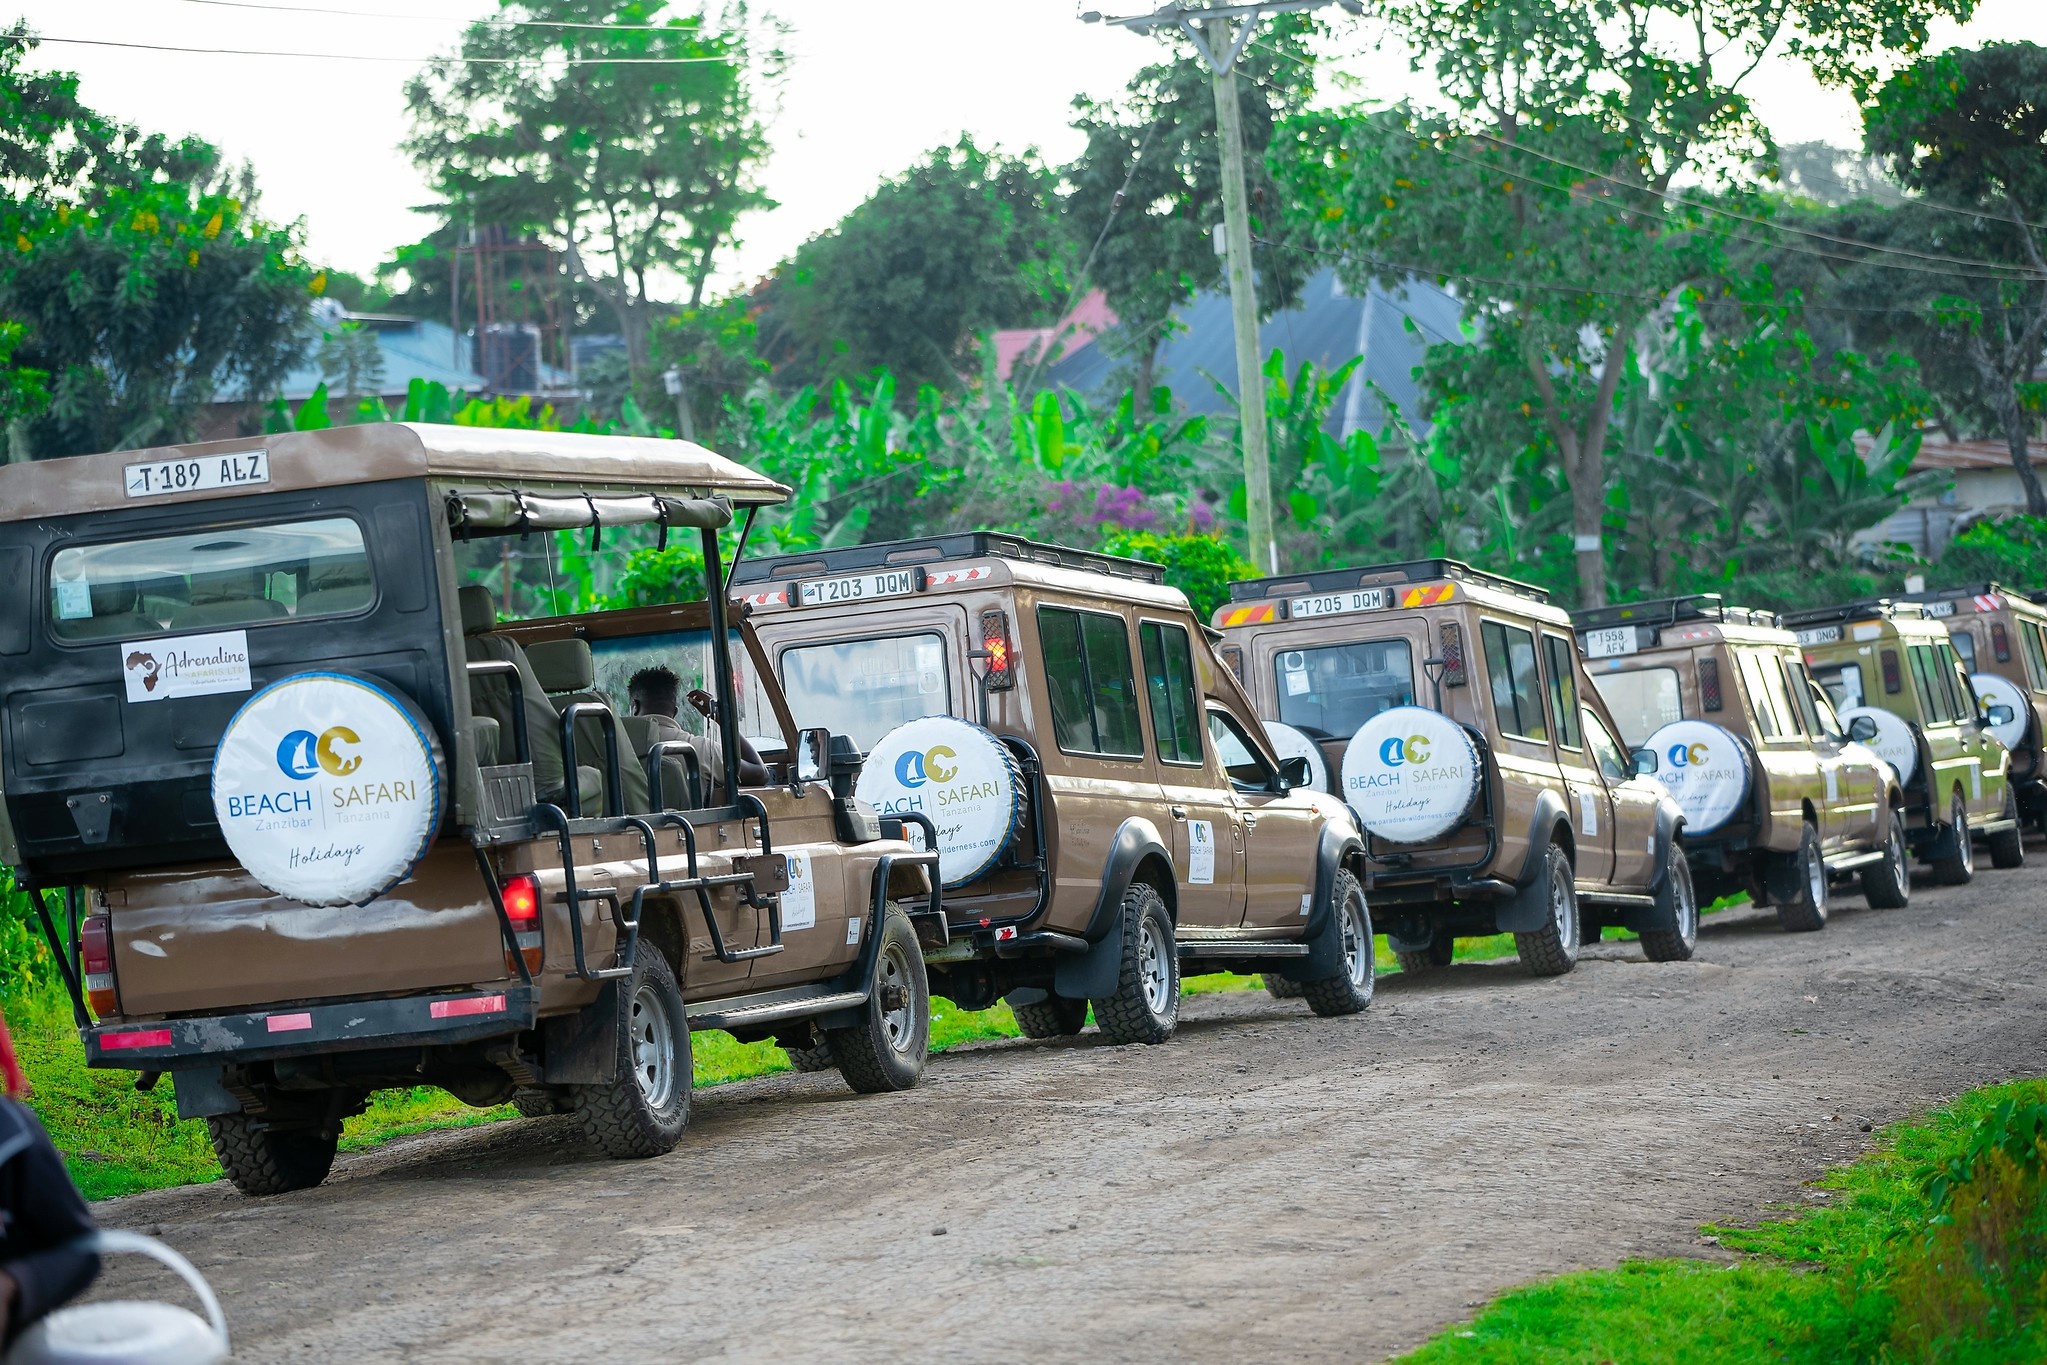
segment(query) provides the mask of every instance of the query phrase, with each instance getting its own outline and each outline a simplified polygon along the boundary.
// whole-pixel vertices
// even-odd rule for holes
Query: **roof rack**
[[[1782,624],[1779,614],[1765,609],[1726,606],[1719,594],[1697,593],[1688,595],[1573,611],[1573,627],[1582,630],[1631,624],[1656,626],[1674,624],[1680,620],[1703,619],[1732,624],[1777,628]]]
[[[1992,595],[2026,598],[2037,600],[2039,595],[2022,593],[1993,581],[1945,587],[1916,593],[1901,594],[1898,600],[1914,602],[1931,602]]]
[[[1918,601],[1884,597],[1858,600],[1848,603],[1784,613],[1781,618],[1783,626],[1793,627],[1847,620],[1852,617],[1921,617],[1925,615]]]
[[[745,559],[734,568],[734,583],[750,583],[805,574],[935,563],[946,560],[988,556],[1092,572],[1154,584],[1164,584],[1164,567],[1145,561],[1036,542],[1006,533],[975,531]]]
[[[1479,570],[1457,560],[1440,558],[1400,562],[1254,579],[1230,583],[1230,597],[1234,601],[1293,596],[1316,592],[1402,582],[1421,582],[1446,579],[1485,587],[1537,602],[1548,602],[1549,592],[1535,585]]]

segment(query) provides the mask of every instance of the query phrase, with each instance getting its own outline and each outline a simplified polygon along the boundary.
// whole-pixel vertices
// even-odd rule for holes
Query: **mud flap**
[[[595,1000],[576,1013],[550,1017],[541,1021],[544,1062],[543,1080],[549,1084],[607,1085],[616,1081],[617,1073],[620,980],[614,979],[603,983]]]
[[[1013,1007],[1041,1004],[1053,997],[1051,992],[1039,987],[1019,987],[1012,990],[1002,997],[1003,1001]]]
[[[1298,983],[1329,980],[1346,974],[1341,918],[1335,913],[1332,890],[1334,879],[1347,856],[1361,850],[1361,842],[1325,824],[1318,849],[1314,911],[1305,933],[1310,950],[1306,958],[1283,960],[1261,971]]]
[[[222,1070],[215,1068],[175,1070],[171,1073],[175,1094],[177,1115],[180,1120],[242,1113],[242,1105],[224,1085]]]
[[[1494,933],[1529,933],[1540,929],[1550,921],[1550,910],[1545,886],[1539,880],[1527,883],[1511,898],[1501,903],[1495,913]]]
[[[1053,993],[1068,999],[1093,1000],[1114,995],[1119,982],[1122,953],[1122,924],[1116,919],[1101,938],[1092,943],[1085,955],[1060,957],[1055,966]],[[1116,898],[1119,908],[1123,891],[1119,888]],[[1126,876],[1123,889],[1128,889]]]

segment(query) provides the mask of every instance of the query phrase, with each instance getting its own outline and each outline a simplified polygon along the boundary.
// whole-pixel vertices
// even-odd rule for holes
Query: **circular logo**
[[[1990,727],[1993,734],[2009,749],[2017,749],[2025,737],[2030,703],[2024,692],[2010,680],[1995,674],[1984,672],[1971,674],[1971,685],[1986,714],[1992,705],[2002,705],[2011,708],[2014,717],[2004,724]]]
[[[1342,794],[1366,830],[1396,843],[1421,843],[1441,837],[1460,823],[1477,795],[1482,776],[1478,751],[1461,725],[1436,711],[1405,705],[1389,709],[1368,720],[1351,738],[1342,761]]]
[[[1871,718],[1877,729],[1877,736],[1866,745],[1896,769],[1900,786],[1909,784],[1916,770],[1918,759],[1918,746],[1910,725],[1896,714],[1879,707],[1851,707],[1838,712],[1844,727],[1863,715]]]
[[[911,720],[884,735],[869,754],[854,793],[884,815],[922,814],[932,821],[938,833],[941,879],[946,888],[957,888],[978,879],[993,867],[1021,829],[1025,803],[1022,775],[1013,753],[996,736],[981,727],[944,715]]]
[[[231,719],[215,752],[212,779],[213,805],[226,841],[238,860],[260,883],[282,896],[313,905],[364,904],[405,878],[423,855],[441,824],[445,786],[441,750],[422,712],[406,698],[370,681],[334,673],[303,673],[282,679],[258,691]]]
[[[1713,723],[1686,720],[1669,723],[1652,733],[1646,746],[1658,755],[1662,764],[1655,775],[1684,811],[1687,834],[1704,834],[1722,826],[1743,809],[1749,794],[1752,776],[1748,750],[1730,731]]]
[[[1310,771],[1310,786],[1317,790],[1326,792],[1330,790],[1328,765],[1319,746],[1302,731],[1280,722],[1266,721],[1263,727],[1278,756],[1282,759],[1301,757],[1307,760]]]

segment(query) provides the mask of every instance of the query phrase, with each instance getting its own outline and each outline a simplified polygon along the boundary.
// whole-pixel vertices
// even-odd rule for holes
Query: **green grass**
[[[2002,1228],[1994,1255],[1956,1235],[1960,1223],[1934,1224],[1923,1190],[1923,1172],[1966,1146],[1973,1126],[2002,1100],[2047,1101],[2047,1081],[2025,1081],[1974,1091],[1924,1118],[1891,1126],[1870,1154],[1831,1171],[1817,1184],[1833,1196],[1823,1204],[1752,1228],[1708,1227],[1722,1245],[1743,1255],[1733,1266],[1685,1259],[1628,1262],[1614,1269],[1574,1273],[1511,1292],[1406,1357],[1400,1365],[1563,1365],[1607,1361],[1641,1365],[1739,1365],[1767,1361],[1798,1365],[1923,1361],[1973,1365],[2047,1359],[2047,1333],[2038,1312],[2047,1305],[2047,1224],[2038,1178],[1987,1197],[1988,1214],[1967,1226]]]

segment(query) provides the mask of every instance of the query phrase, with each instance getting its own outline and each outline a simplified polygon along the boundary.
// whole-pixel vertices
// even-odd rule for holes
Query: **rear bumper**
[[[493,990],[282,1007],[258,1012],[91,1026],[81,1029],[88,1066],[152,1071],[362,1049],[455,1044],[514,1034],[535,1027],[538,1013],[538,989],[515,983]]]

